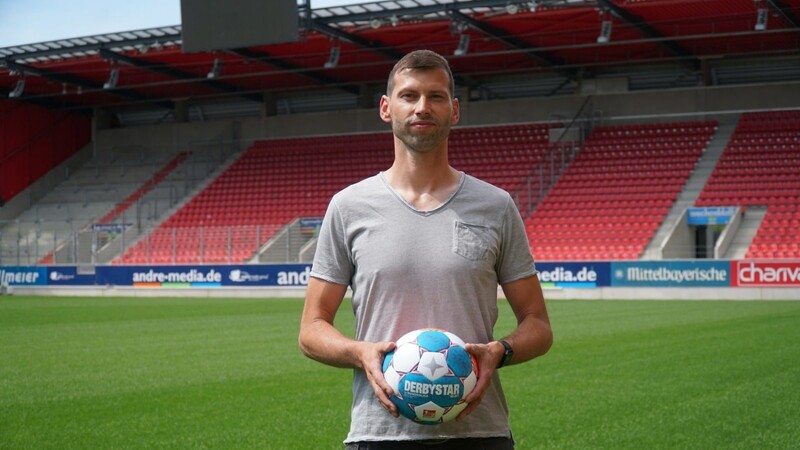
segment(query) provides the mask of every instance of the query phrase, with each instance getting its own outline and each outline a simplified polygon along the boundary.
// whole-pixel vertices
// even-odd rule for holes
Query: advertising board
[[[15,266],[0,267],[0,285],[15,286],[43,286],[47,284],[47,269],[43,267]]]
[[[693,207],[688,209],[687,225],[704,225],[727,224],[735,214],[737,207]]]
[[[611,268],[612,274],[611,285],[617,287],[725,287],[730,285],[730,263],[726,261],[702,261],[688,260],[684,261],[649,261],[611,262]]]
[[[249,265],[169,266],[107,266],[97,267],[96,276],[98,285],[132,286],[139,288],[203,288],[269,286],[303,286],[307,285],[311,264],[286,264],[284,265]]]
[[[547,288],[648,287],[800,287],[800,260],[682,260],[678,261],[638,261],[536,262],[542,287]],[[128,286],[138,288],[208,288],[231,287],[302,287],[307,285],[312,264],[278,264],[268,265],[98,266],[82,272],[74,266],[0,266],[0,284],[11,286]]]
[[[542,286],[546,288],[550,287],[563,288],[593,288],[603,286],[610,286],[610,264],[607,262],[601,262],[594,261],[590,262],[566,262],[562,263],[546,262],[537,262],[536,267],[539,272],[539,278]]]
[[[66,286],[91,286],[96,284],[96,279],[94,274],[80,274],[76,266],[51,266],[47,268],[47,285]]]
[[[731,286],[740,287],[796,287],[800,288],[800,261],[761,261],[746,260],[742,261],[730,261],[732,276]]]

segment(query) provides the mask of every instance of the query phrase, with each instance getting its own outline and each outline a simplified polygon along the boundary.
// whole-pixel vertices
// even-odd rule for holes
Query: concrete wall
[[[663,244],[661,259],[693,259],[695,256],[695,249],[696,241],[693,227],[688,226],[688,214],[684,210],[680,219],[673,229],[669,237]]]
[[[174,123],[158,125],[100,130],[96,132],[95,140],[97,152],[125,151],[131,148],[141,148],[176,153],[180,151],[187,150],[199,143],[205,143],[210,141],[225,142],[234,142],[240,140],[239,125],[236,121],[225,120],[221,121]]]
[[[800,300],[800,290],[793,288],[621,288],[606,287],[590,289],[544,289],[545,300],[765,300]],[[242,298],[303,298],[305,294],[305,287],[284,287],[192,289],[157,289],[122,287],[36,287],[14,286],[14,295],[96,296],[101,297],[219,297]],[[498,289],[498,297],[503,298],[502,290]],[[351,295],[348,290],[347,297]]]
[[[242,150],[254,140],[268,138],[389,131],[389,126],[381,121],[376,108],[334,112],[273,116],[199,122],[175,123],[151,126],[101,130],[96,133],[97,148],[106,151],[111,148],[134,145],[180,150],[203,141],[221,140],[241,142]],[[604,122],[621,123],[627,121],[662,121],[701,120],[711,115],[735,111],[788,108],[800,108],[800,82],[743,86],[702,87],[652,91],[594,94],[587,108],[602,115]],[[584,94],[552,97],[475,102],[463,101],[460,126],[474,126],[496,124],[549,121],[555,113],[565,117],[572,117],[588,98]]]

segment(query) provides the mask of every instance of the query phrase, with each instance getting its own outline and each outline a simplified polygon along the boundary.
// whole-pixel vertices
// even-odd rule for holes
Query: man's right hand
[[[382,369],[383,361],[386,354],[394,350],[397,345],[393,342],[381,342],[377,343],[363,342],[359,342],[359,359],[367,377],[379,402],[387,411],[395,417],[400,417],[396,406],[389,398],[394,394],[393,390],[386,381]]]

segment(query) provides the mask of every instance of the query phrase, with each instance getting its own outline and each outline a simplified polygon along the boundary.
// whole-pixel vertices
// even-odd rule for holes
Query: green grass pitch
[[[351,371],[323,366],[303,357],[296,345],[301,299],[65,298],[0,296],[0,449],[338,449],[348,429]],[[531,363],[502,369],[502,378],[512,413],[512,424],[518,449],[755,449],[800,448],[800,302],[642,301],[548,301],[556,342],[548,355]],[[497,334],[506,333],[513,325],[512,314],[503,301]],[[337,318],[337,326],[352,335],[353,317],[346,304]]]

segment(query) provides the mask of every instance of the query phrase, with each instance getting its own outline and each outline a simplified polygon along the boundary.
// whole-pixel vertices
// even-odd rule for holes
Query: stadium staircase
[[[133,193],[117,205],[114,209],[98,220],[97,224],[108,224],[118,218],[136,202],[160,183],[184,161],[188,158],[189,152],[184,151],[179,153],[163,167],[151,178],[144,183]]]
[[[695,203],[730,140],[739,121],[740,115],[730,115],[720,120],[717,128],[707,148],[701,157],[687,182],[656,233],[647,247],[643,256],[644,259],[663,259],[662,245],[674,229],[679,223],[687,208],[692,207]]]
[[[592,133],[581,150],[538,207],[525,221],[534,257],[539,261],[560,260],[630,260],[639,258],[673,205],[707,146],[718,124],[713,121],[597,127]]]
[[[156,187],[160,183],[166,179],[176,168],[188,158],[189,152],[184,152],[179,153],[162,167],[148,179],[143,182],[136,190],[114,206],[114,208],[109,211],[94,223],[88,223],[84,225],[76,241],[81,248],[76,249],[77,252],[86,254],[91,252],[91,239],[90,232],[94,224],[107,225],[120,218],[133,205]],[[65,251],[67,245],[76,243],[67,241],[61,243],[57,249],[49,253],[40,260],[39,263],[45,265],[54,263],[56,253],[60,251]],[[78,260],[89,260],[90,258],[82,257],[78,257]],[[87,239],[81,239],[81,235],[87,236]]]
[[[28,265],[46,263],[67,264],[92,263],[92,239],[90,227],[148,182],[166,163],[164,152],[150,150],[140,146],[104,148],[91,157],[96,150],[88,147],[81,151],[80,157],[54,173],[49,174],[45,185],[46,191],[30,193],[31,204],[0,229],[2,253],[0,260],[5,264]],[[145,195],[151,197],[162,195],[159,185]]]
[[[697,206],[739,206],[745,209],[745,215],[754,208],[766,208],[766,214],[745,255],[746,258],[770,258],[775,259],[800,258],[800,176],[800,110],[744,113],[735,132],[696,203]]]

